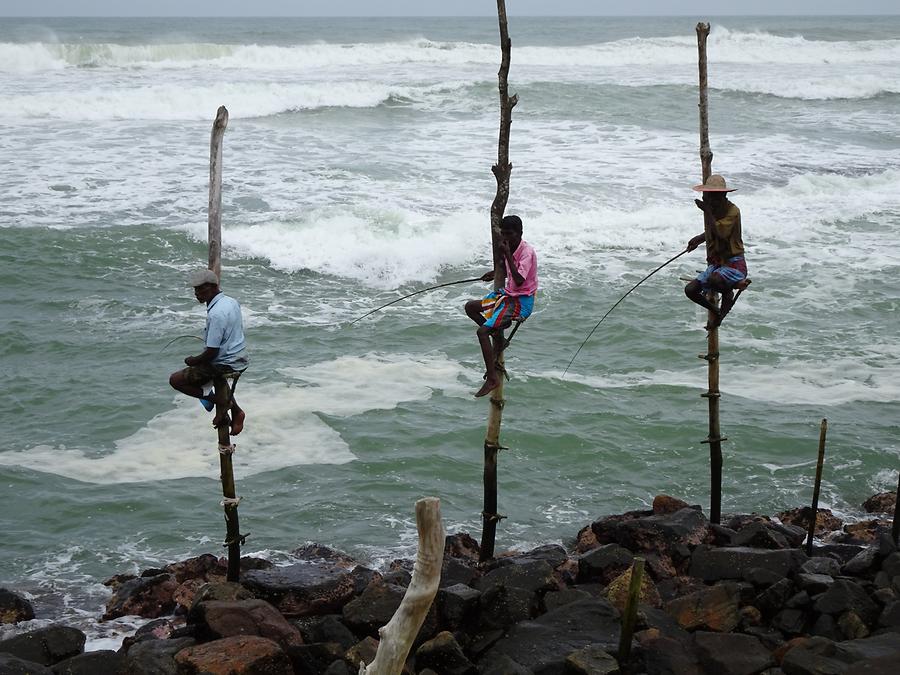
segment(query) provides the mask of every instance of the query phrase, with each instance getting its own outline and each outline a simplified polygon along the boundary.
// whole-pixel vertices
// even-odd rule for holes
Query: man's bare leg
[[[471,300],[466,303],[465,307],[465,311],[468,317],[481,326],[487,321],[482,314],[482,306],[480,300]]]
[[[182,371],[178,371],[171,374],[170,377],[169,382],[172,387],[178,391],[194,398],[203,398],[203,392],[202,387],[189,384],[185,381]]]
[[[486,378],[484,383],[480,389],[476,392],[475,397],[482,397],[500,385],[500,381],[496,372],[495,357],[491,337],[493,330],[482,325],[477,332],[478,338],[486,368]]]

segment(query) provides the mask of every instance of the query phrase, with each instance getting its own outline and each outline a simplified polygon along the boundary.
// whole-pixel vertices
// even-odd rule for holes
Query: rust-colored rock
[[[834,515],[830,509],[818,508],[816,515],[815,535],[821,536],[829,532],[840,530],[844,522]],[[794,525],[808,530],[810,519],[810,507],[801,507],[776,514],[782,523]]]
[[[862,505],[865,511],[869,513],[882,513],[893,514],[895,509],[897,496],[895,492],[882,492],[874,495],[868,498]]]
[[[273,640],[255,636],[235,636],[180,650],[175,656],[179,674],[192,675],[293,675],[293,669],[289,657]]]
[[[14,624],[23,621],[27,621],[35,618],[34,610],[31,604],[27,599],[4,588],[0,588],[0,624]]]
[[[477,541],[468,534],[464,532],[446,536],[445,541],[444,557],[463,558],[474,562],[478,562],[480,555],[480,547]]]
[[[661,494],[654,497],[652,507],[654,515],[671,514],[683,508],[688,508],[690,505],[686,502],[677,498],[665,494]]]
[[[780,666],[787,652],[796,647],[804,647],[812,641],[809,637],[795,637],[777,647],[772,653],[775,663]]]
[[[607,588],[605,594],[610,603],[621,612],[624,610],[627,601],[629,586],[631,582],[632,568],[628,569],[611,582]],[[658,608],[662,606],[662,600],[656,587],[649,575],[643,574],[641,581],[641,587],[639,599],[639,604],[645,604]]]
[[[132,579],[121,584],[107,603],[102,620],[108,620],[128,615],[136,615],[145,618],[155,618],[172,613],[175,607],[174,593],[179,584],[171,574],[162,574],[150,577],[144,577]]]
[[[376,657],[379,641],[372,637],[367,637],[346,651],[344,655],[344,660],[353,668],[354,672],[358,669],[361,663],[370,664]]]
[[[728,632],[737,627],[741,618],[739,607],[740,592],[737,584],[727,583],[719,584],[670,601],[665,608],[666,612],[676,620],[682,628],[689,630],[704,629],[719,632]]]
[[[847,544],[870,544],[878,541],[879,535],[883,532],[890,532],[891,526],[891,522],[877,519],[873,519],[844,525],[843,531],[832,536],[828,537],[828,541]]]
[[[290,647],[302,645],[303,640],[298,629],[287,621],[273,606],[262,600],[253,599],[238,601],[206,601],[197,604],[192,610],[189,618],[192,624],[196,624],[205,638],[214,639],[243,635],[263,637],[273,640],[286,650]]]
[[[575,549],[577,553],[584,553],[598,547],[599,543],[590,525],[581,528],[576,537],[576,544]]]

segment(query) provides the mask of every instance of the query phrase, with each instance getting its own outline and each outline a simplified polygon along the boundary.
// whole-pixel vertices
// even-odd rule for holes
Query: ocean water
[[[252,364],[237,392],[249,416],[235,458],[246,552],[287,560],[291,549],[310,540],[337,546],[374,565],[415,550],[413,503],[420,496],[439,496],[447,530],[480,534],[482,443],[488,403],[470,397],[481,381],[480,354],[462,303],[485,292],[485,284],[453,286],[398,304],[350,327],[352,318],[415,288],[479,275],[487,269],[498,121],[496,20],[468,19],[5,19],[0,26],[0,351],[6,376],[0,392],[0,483],[2,490],[0,584],[31,596],[40,618],[84,625],[96,646],[115,641],[132,623],[97,624],[108,576],[207,552],[222,553],[223,526],[215,438],[202,407],[170,390],[166,379],[198,345],[176,336],[201,333],[204,313],[186,286],[186,272],[205,262],[209,133],[218,105],[231,111],[224,143],[223,288],[242,302]],[[705,380],[705,313],[682,296],[683,279],[703,266],[702,250],[679,259],[639,288],[602,325],[563,379],[561,372],[591,327],[626,290],[703,228],[690,187],[699,181],[695,33],[692,18],[511,18],[513,114],[509,213],[519,213],[538,256],[541,284],[536,312],[511,347],[500,462],[498,550],[569,541],[581,526],[604,514],[643,507],[662,491],[708,506]],[[725,512],[775,511],[809,502],[820,419],[830,420],[822,503],[852,520],[869,494],[895,488],[900,454],[897,318],[900,285],[900,17],[727,18],[710,20],[710,118],[714,168],[737,187],[752,284],[720,331]]]

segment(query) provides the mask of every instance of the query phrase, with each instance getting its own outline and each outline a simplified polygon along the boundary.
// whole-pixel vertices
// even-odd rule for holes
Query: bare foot
[[[226,426],[230,423],[230,419],[227,413],[223,413],[222,415],[217,414],[213,419],[212,424],[213,428],[218,428],[222,426]]]
[[[500,386],[500,381],[498,377],[493,379],[487,379],[479,390],[474,395],[476,398],[485,396],[493,390]]]
[[[230,432],[233,437],[240,434],[243,429],[244,422],[245,418],[245,414],[242,409],[238,409],[234,414],[234,418],[231,424],[231,430]]]

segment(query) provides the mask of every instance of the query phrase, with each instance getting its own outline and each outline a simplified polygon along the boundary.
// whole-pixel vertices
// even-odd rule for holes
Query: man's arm
[[[513,255],[508,244],[505,240],[500,242],[500,249],[507,263],[507,265],[516,284],[521,285],[525,283],[525,279],[518,269],[514,261]]]
[[[705,233],[701,233],[690,239],[687,244],[687,251],[692,251],[696,249],[699,245],[705,241]]]
[[[184,363],[188,366],[194,366],[202,364],[211,363],[218,354],[220,348],[207,347],[200,355],[194,356],[189,356],[184,359]]]

